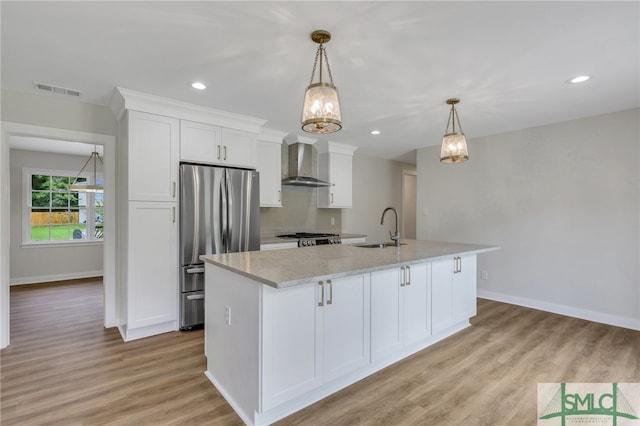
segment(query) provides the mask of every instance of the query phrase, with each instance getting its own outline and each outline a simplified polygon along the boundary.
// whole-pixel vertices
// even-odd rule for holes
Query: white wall
[[[384,225],[380,225],[381,214],[387,206],[395,207],[399,215],[399,229],[402,216],[402,170],[416,170],[414,165],[362,155],[356,151],[353,160],[353,207],[349,209],[342,209],[342,231],[346,233],[366,234],[368,242],[389,241],[389,230],[393,230],[395,226],[395,218],[392,212],[386,213]]]
[[[117,131],[117,122],[108,108],[67,100],[62,95],[48,94],[19,93],[2,90],[0,102],[0,285],[0,348],[9,345],[9,251],[9,226],[10,220],[9,201],[9,140],[12,135],[47,137],[105,145],[105,239],[103,247],[104,253],[105,327],[116,326],[115,299],[115,211],[110,188],[115,188],[115,162],[107,160],[116,156],[115,136]],[[108,221],[113,221],[110,229]]]
[[[22,246],[23,185],[23,168],[34,168],[58,170],[79,170],[86,161],[87,157],[10,149],[10,211],[10,284],[16,284],[33,283],[96,276],[102,275],[103,252],[102,243],[84,244],[77,246]],[[98,162],[98,173],[103,172]]]
[[[501,245],[501,250],[479,256],[477,268],[488,272],[489,279],[478,281],[480,296],[640,330],[639,246],[640,242],[639,168],[640,110],[637,109],[469,140],[470,161],[460,164],[440,164],[438,146],[418,150],[418,238]]]

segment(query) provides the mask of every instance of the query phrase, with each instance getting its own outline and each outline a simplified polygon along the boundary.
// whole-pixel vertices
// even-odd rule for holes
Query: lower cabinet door
[[[322,384],[321,351],[322,346],[317,306],[317,283],[284,289],[276,289],[263,285],[262,340],[262,398],[261,411],[265,411],[316,388]]]
[[[458,262],[458,269],[453,275],[452,287],[453,307],[453,317],[456,322],[466,320],[476,315],[477,311],[477,263],[475,254],[470,256],[460,256]]]
[[[452,279],[454,264],[454,258],[431,262],[432,270],[431,272],[432,280],[431,284],[432,288],[431,306],[432,310],[432,331],[435,334],[449,327],[453,324],[453,302]]]
[[[130,202],[129,215],[128,250],[129,254],[127,284],[127,328],[134,328],[154,325],[172,321],[177,325],[178,289],[178,274],[176,205],[172,202]]]
[[[404,288],[400,284],[400,268],[395,268],[386,270],[371,272],[371,355],[374,362],[383,357],[398,350],[402,347],[402,309],[401,304]]]
[[[430,295],[430,280],[431,264],[419,264],[405,267],[405,285],[403,288],[404,301],[403,306],[403,314],[404,344],[407,345],[428,338],[431,334]]]
[[[318,306],[317,310],[322,312],[323,322],[323,373],[324,381],[327,382],[344,375],[356,369],[367,365],[370,361],[370,293],[369,274],[353,276],[331,280],[324,283],[324,299],[323,306]]]

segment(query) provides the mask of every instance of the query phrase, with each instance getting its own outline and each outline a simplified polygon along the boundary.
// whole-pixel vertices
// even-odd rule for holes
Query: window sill
[[[86,241],[82,240],[72,241],[68,241],[58,241],[36,242],[23,242],[21,245],[22,248],[37,248],[60,247],[65,247],[94,246],[103,244],[103,240],[96,240]]]

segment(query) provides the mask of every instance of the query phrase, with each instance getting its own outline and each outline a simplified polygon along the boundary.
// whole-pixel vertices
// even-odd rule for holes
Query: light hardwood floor
[[[122,342],[117,330],[102,328],[102,287],[100,281],[81,280],[72,282],[12,287],[11,292],[11,346],[1,352],[1,402],[0,425],[242,425],[241,421],[204,376],[203,331],[170,333],[127,343]],[[640,332],[590,322],[480,299],[478,316],[472,320],[473,326],[443,341],[381,371],[281,421],[280,425],[536,425],[536,391],[538,382],[640,382]]]

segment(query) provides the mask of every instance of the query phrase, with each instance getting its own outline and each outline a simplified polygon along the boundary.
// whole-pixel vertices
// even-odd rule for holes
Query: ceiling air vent
[[[78,97],[80,96],[80,91],[72,89],[62,87],[49,84],[37,82],[34,82],[34,87],[40,90],[55,93]]]

